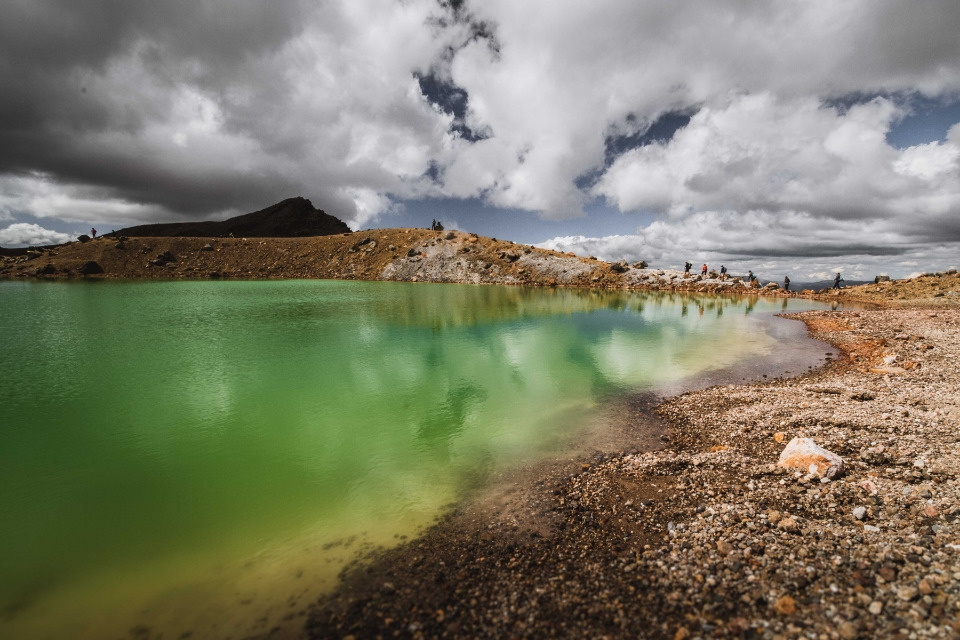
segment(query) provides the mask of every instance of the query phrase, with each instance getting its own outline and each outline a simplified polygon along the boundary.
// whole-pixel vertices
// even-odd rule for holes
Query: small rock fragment
[[[897,590],[897,597],[904,601],[910,601],[916,598],[919,593],[919,589],[915,586],[911,585],[907,585],[902,587]]]
[[[855,640],[859,635],[859,628],[855,623],[848,621],[843,621],[837,627],[837,632],[843,640]]]
[[[777,526],[777,528],[787,532],[795,532],[799,530],[799,526],[795,519],[787,517],[780,520]]]
[[[796,603],[794,599],[788,595],[784,595],[777,599],[774,605],[774,609],[781,615],[791,615],[796,612]]]

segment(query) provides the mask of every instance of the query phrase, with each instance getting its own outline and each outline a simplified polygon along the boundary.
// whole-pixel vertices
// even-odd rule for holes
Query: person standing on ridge
[[[96,238],[96,233],[97,233],[95,228],[91,228],[91,236],[92,238]]]
[[[784,281],[784,290],[789,291],[790,284],[790,280],[788,276],[785,276]]]
[[[706,277],[707,276],[708,268],[706,264],[702,265],[701,273],[702,277]]]
[[[684,266],[684,273],[688,275],[692,266],[692,264],[691,263],[687,261]]]
[[[725,280],[727,272],[726,266],[722,265],[721,264],[720,272],[721,280]]]
[[[841,276],[840,272],[837,272],[834,282],[833,289],[840,289],[840,283],[844,280]]]

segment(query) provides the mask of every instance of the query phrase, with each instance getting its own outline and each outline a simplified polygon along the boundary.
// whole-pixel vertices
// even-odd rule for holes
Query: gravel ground
[[[940,308],[798,313],[815,336],[837,345],[845,356],[804,377],[748,386],[720,386],[671,398],[651,412],[628,403],[624,419],[641,432],[663,434],[661,451],[637,440],[637,450],[597,455],[532,471],[503,484],[498,493],[461,507],[420,539],[355,563],[345,572],[343,586],[312,609],[304,635],[314,638],[438,637],[871,638],[957,637],[960,629],[960,449],[958,375],[960,309]],[[844,458],[845,474],[831,481],[776,466],[779,454],[794,436],[805,436]]]

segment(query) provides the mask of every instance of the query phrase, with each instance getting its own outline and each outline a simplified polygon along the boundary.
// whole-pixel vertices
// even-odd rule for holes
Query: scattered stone
[[[911,585],[901,586],[897,591],[897,597],[904,601],[911,601],[917,597],[919,593],[919,589],[915,586]]]
[[[617,273],[624,273],[629,270],[629,266],[625,260],[621,260],[621,261],[611,264],[610,269]]]
[[[853,514],[856,519],[861,521],[865,519],[867,514],[866,508],[862,506],[859,506],[853,509]]]
[[[784,595],[777,599],[774,605],[774,608],[779,615],[791,615],[795,613],[797,609],[796,602],[790,595]]]
[[[790,517],[786,517],[781,519],[777,525],[777,528],[787,532],[796,532],[799,530],[799,526],[797,522],[794,518]]]
[[[843,474],[844,466],[842,458],[836,454],[816,445],[810,438],[795,437],[786,447],[781,454],[777,464],[784,467],[803,470],[821,477],[836,478]]]
[[[859,636],[859,627],[854,623],[850,621],[842,621],[837,627],[837,632],[842,640],[856,640]]]

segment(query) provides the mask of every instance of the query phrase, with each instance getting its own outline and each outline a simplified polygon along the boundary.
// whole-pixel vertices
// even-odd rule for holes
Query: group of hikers
[[[834,280],[833,289],[841,289],[840,283],[844,281],[840,273],[841,272],[837,272]],[[722,264],[719,271],[719,280],[725,280],[727,276],[727,268]],[[784,276],[783,289],[789,292],[791,281],[789,276]],[[757,278],[753,273],[751,269],[745,279],[750,283],[757,282]],[[689,275],[693,265],[687,260],[684,265],[684,273]],[[701,276],[705,278],[708,274],[708,266],[704,263],[701,268]]]
[[[727,275],[727,268],[723,265],[721,265],[719,273],[719,277],[721,280],[725,280]],[[708,268],[707,264],[703,264],[701,268],[701,273],[702,277],[707,277],[708,273]],[[684,273],[689,274],[693,265],[688,261],[684,264]],[[754,279],[751,270],[749,278],[751,281]]]

